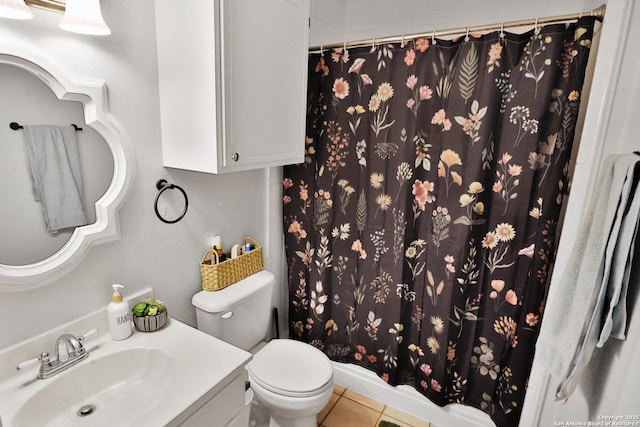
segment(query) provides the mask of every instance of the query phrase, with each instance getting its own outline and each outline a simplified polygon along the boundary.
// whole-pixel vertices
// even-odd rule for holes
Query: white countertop
[[[112,341],[106,328],[106,311],[97,313],[53,330],[35,338],[0,352],[0,418],[2,427],[13,427],[13,420],[18,410],[28,399],[57,378],[76,368],[113,353],[133,348],[160,349],[177,362],[172,364],[171,369],[176,369],[176,375],[166,393],[160,398],[161,403],[144,417],[144,426],[178,425],[204,403],[210,399],[239,375],[244,375],[244,367],[251,358],[252,354],[199,331],[174,319],[170,319],[167,325],[162,330],[150,333],[134,331],[131,337],[122,341]],[[46,350],[54,357],[53,348],[56,338],[62,333],[82,334],[93,327],[100,328],[99,333],[87,339],[84,344],[89,353],[89,357],[65,371],[49,379],[36,379],[38,365],[22,371],[16,371],[17,364]],[[139,418],[135,423],[135,414],[124,414],[121,426],[140,424]]]

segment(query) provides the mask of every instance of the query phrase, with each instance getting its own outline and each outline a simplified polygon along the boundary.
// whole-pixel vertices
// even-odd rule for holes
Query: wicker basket
[[[237,257],[220,262],[217,254],[214,250],[210,249],[203,255],[200,266],[202,281],[202,289],[206,291],[215,291],[220,290],[249,276],[262,270],[264,266],[262,247],[252,237],[245,237],[243,240],[243,246],[248,242],[253,244],[255,249],[245,253]]]

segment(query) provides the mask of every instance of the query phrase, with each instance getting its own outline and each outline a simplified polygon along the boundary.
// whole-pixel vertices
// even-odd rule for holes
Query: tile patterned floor
[[[339,385],[335,385],[333,394],[327,406],[317,415],[318,427],[378,427],[382,421],[387,421],[401,427],[429,427],[430,423],[376,401],[368,397],[345,388]]]

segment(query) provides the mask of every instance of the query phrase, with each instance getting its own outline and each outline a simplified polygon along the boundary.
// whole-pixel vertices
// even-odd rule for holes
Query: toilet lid
[[[266,389],[278,394],[296,397],[311,396],[330,383],[333,377],[333,369],[327,356],[316,348],[308,344],[298,341],[286,339],[277,339],[269,342],[263,349],[256,353],[247,367],[253,380]]]

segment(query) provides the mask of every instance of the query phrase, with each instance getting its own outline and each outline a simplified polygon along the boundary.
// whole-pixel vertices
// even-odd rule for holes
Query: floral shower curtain
[[[388,384],[410,384],[436,404],[463,403],[486,411],[499,427],[518,424],[542,314],[555,247],[560,210],[567,187],[568,168],[594,20],[585,17],[572,25],[557,24],[540,27],[522,35],[495,33],[451,40],[420,38],[404,43],[332,51],[310,56],[306,156],[304,164],[284,168],[284,228],[289,277],[290,335],[320,348],[333,360],[357,364],[374,371]]]

